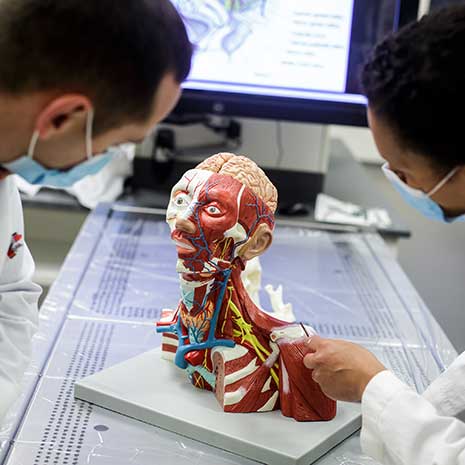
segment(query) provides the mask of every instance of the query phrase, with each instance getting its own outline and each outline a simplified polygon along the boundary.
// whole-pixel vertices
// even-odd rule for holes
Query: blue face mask
[[[63,189],[71,187],[77,182],[90,175],[94,175],[107,165],[113,156],[112,148],[103,154],[99,155],[92,155],[92,142],[93,110],[88,113],[86,129],[86,140],[87,160],[66,171],[54,169],[49,169],[34,161],[34,152],[40,135],[38,131],[34,132],[27,155],[8,163],[3,163],[2,166],[9,171],[18,175],[33,185],[40,185]]]
[[[390,169],[388,164],[384,164],[382,169],[386,177],[403,198],[405,202],[428,218],[446,223],[465,221],[465,214],[452,218],[446,217],[442,209],[431,197],[446,185],[453,176],[457,173],[459,169],[458,167],[454,169],[435,187],[431,191],[427,193],[409,186],[399,178],[397,174]]]

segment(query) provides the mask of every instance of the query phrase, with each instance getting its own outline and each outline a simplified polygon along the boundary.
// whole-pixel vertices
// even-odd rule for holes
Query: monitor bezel
[[[188,115],[209,114],[229,117],[267,119],[322,124],[330,124],[366,127],[368,125],[366,113],[366,105],[362,104],[309,99],[299,99],[283,97],[259,96],[248,94],[232,93],[185,89],[179,102],[172,115]],[[394,28],[398,28],[416,19],[418,15],[419,5],[419,0],[398,0]]]

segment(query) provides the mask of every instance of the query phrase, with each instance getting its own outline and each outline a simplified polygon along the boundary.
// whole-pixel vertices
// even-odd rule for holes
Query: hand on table
[[[340,340],[324,339],[318,336],[314,336],[307,343],[309,352],[303,360],[306,367],[313,370],[312,377],[320,386],[324,393],[329,397],[335,400],[355,402],[360,401],[364,391],[370,380],[376,375],[386,369],[373,354],[364,348],[356,344]]]

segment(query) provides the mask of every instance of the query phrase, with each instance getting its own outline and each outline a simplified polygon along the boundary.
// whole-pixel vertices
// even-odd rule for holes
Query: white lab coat
[[[20,197],[12,176],[0,181],[0,425],[5,414],[20,393],[20,381],[31,360],[31,353],[32,337],[38,326],[38,300],[42,290],[39,286],[32,283],[31,279],[34,272],[34,263],[30,253],[24,241],[24,233],[23,214]]]
[[[370,381],[363,395],[362,402],[362,427],[361,440],[363,452],[384,464],[415,465],[465,465],[465,423],[453,417],[465,410],[465,351],[455,360],[453,364],[420,395],[401,381],[390,371],[382,371]]]

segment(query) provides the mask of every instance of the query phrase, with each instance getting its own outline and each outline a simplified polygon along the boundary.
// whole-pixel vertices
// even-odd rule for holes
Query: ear
[[[257,229],[253,235],[242,247],[238,255],[244,260],[248,261],[263,254],[271,245],[273,240],[273,235],[272,231],[268,225],[263,222]]]
[[[42,140],[47,140],[57,135],[60,135],[74,129],[77,126],[81,127],[86,114],[92,109],[92,105],[89,99],[83,95],[73,94],[68,94],[55,99],[44,108],[38,117],[36,123],[36,128],[39,132]]]

